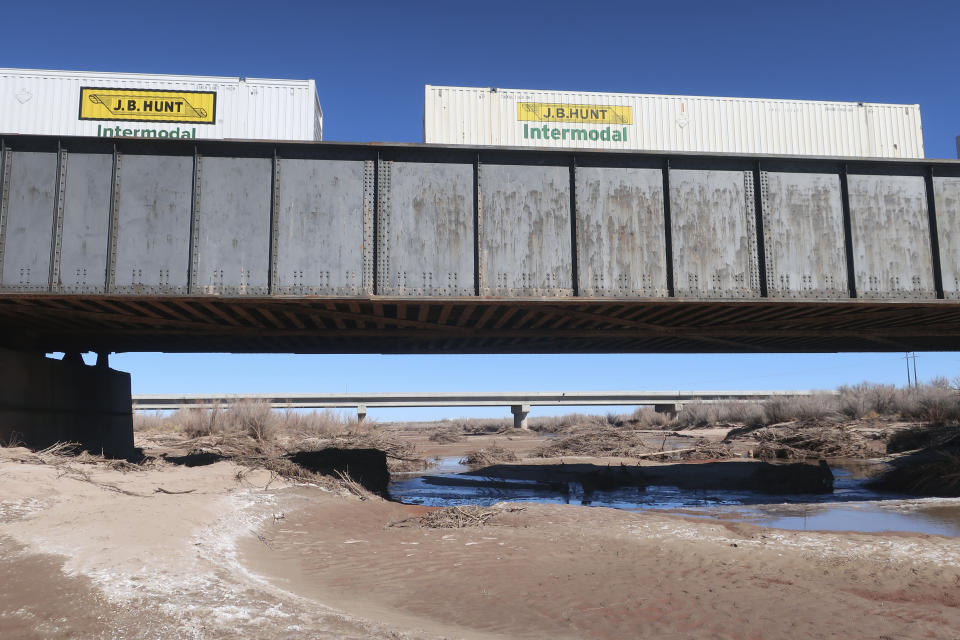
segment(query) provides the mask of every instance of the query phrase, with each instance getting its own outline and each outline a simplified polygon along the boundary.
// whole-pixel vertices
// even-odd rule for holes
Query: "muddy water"
[[[443,458],[429,474],[397,479],[390,487],[391,497],[404,503],[431,506],[448,506],[469,504],[487,506],[502,501],[560,503],[607,507],[630,510],[649,510],[722,520],[733,520],[782,529],[875,532],[888,531],[911,532],[960,537],[960,499],[917,499],[902,495],[875,491],[866,486],[870,476],[879,469],[876,465],[859,461],[833,463],[831,469],[835,478],[833,494],[770,495],[752,491],[691,490],[668,486],[626,487],[610,491],[585,492],[579,483],[570,483],[565,491],[558,491],[530,481],[491,479],[477,486],[447,486],[431,482],[432,477],[453,478],[468,469],[455,458]]]

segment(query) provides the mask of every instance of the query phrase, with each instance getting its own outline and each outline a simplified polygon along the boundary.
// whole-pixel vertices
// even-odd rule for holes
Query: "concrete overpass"
[[[243,402],[267,403],[273,408],[318,409],[335,408],[356,408],[359,421],[364,421],[368,408],[510,406],[515,428],[527,428],[527,418],[532,406],[607,406],[612,405],[653,406],[657,412],[676,414],[686,402],[718,403],[723,402],[757,402],[778,397],[810,396],[811,391],[583,391],[549,392],[532,392],[347,393],[341,394],[192,394],[174,395],[140,394],[132,396],[133,410],[165,410],[220,406]]]
[[[779,157],[328,143],[272,143],[0,136],[0,341],[11,377],[45,352],[186,351],[353,353],[728,352],[953,350],[960,348],[960,167],[957,161]],[[18,417],[28,408],[12,391],[0,397],[0,406]],[[62,379],[77,385],[90,372],[64,363]]]

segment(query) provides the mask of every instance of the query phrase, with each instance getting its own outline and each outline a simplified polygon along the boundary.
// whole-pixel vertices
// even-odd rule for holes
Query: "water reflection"
[[[503,501],[572,504],[634,510],[655,510],[698,517],[748,522],[756,525],[795,530],[826,530],[871,532],[890,531],[913,532],[960,537],[960,499],[916,499],[901,495],[874,491],[865,485],[876,465],[833,465],[834,492],[829,494],[770,495],[752,491],[692,490],[668,486],[624,487],[607,491],[586,489],[579,482],[555,483],[456,475],[461,469],[456,459],[444,459],[435,474],[399,480],[391,484],[391,496],[405,503],[432,506],[474,505],[487,506]]]

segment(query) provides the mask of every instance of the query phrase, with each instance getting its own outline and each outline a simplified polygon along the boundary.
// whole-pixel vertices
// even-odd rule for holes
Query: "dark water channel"
[[[469,470],[454,457],[441,459],[436,467],[419,475],[401,477],[390,484],[391,497],[404,503],[431,506],[475,505],[488,506],[501,501],[567,504],[608,507],[629,510],[654,510],[688,516],[737,521],[782,529],[874,532],[889,531],[912,532],[960,537],[960,499],[918,498],[872,490],[865,485],[878,466],[861,462],[833,463],[834,491],[826,494],[771,495],[749,490],[692,490],[669,486],[625,487],[607,491],[596,490],[585,492],[580,483],[572,482],[562,488],[547,488],[533,481],[469,476],[471,486],[449,486],[467,477],[459,475]]]

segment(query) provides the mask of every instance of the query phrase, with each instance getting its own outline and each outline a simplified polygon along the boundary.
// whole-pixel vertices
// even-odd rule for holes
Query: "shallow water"
[[[457,473],[468,470],[457,457],[441,458],[438,465],[429,474],[399,480],[390,484],[391,497],[405,503],[432,506],[476,505],[488,506],[500,501],[557,503],[608,507],[629,510],[653,510],[690,516],[743,522],[782,529],[875,532],[888,531],[911,532],[960,537],[960,499],[916,498],[898,494],[878,492],[867,487],[866,483],[877,466],[867,463],[835,464],[831,468],[835,478],[833,494],[770,495],[753,491],[691,490],[668,486],[626,487],[610,491],[596,491],[586,494],[579,483],[570,483],[565,492],[548,489],[531,481],[496,479],[470,476],[469,480],[480,480],[479,486],[449,486],[430,483],[431,478],[464,478]]]

